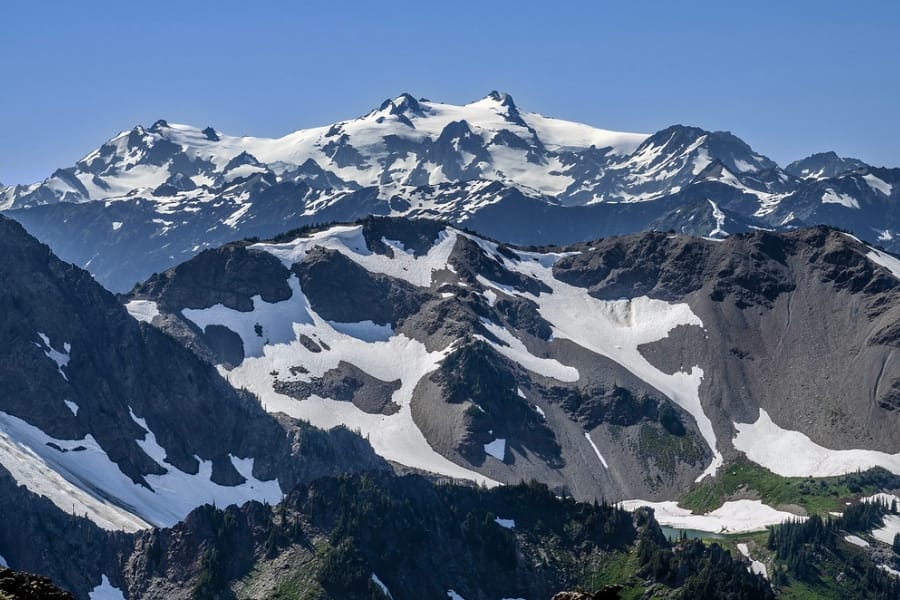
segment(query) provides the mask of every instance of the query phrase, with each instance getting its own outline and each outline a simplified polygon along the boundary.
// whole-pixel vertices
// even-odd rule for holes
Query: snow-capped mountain
[[[894,359],[900,306],[900,260],[827,227],[782,234],[759,232],[731,236],[722,241],[661,233],[639,234],[561,248],[530,251],[499,244],[437,222],[372,218],[359,224],[296,232],[268,242],[241,242],[211,251],[151,279],[132,293],[131,306],[153,306],[153,322],[217,364],[232,384],[253,391],[267,407],[327,428],[342,424],[361,431],[384,458],[414,468],[489,484],[536,478],[579,497],[669,499],[739,455],[785,476],[831,476],[879,466],[900,474],[900,364]]]
[[[172,183],[177,180],[190,189],[200,186],[218,187],[255,174],[271,173],[299,178],[321,178],[333,188],[389,185],[418,186],[473,179],[500,180],[526,186],[548,194],[561,194],[572,181],[563,162],[574,152],[593,149],[611,157],[629,154],[648,136],[608,131],[520,111],[509,95],[493,92],[483,99],[463,107],[415,99],[406,93],[361,117],[329,126],[297,131],[278,139],[227,136],[210,128],[201,129],[159,121],[147,128],[139,126],[116,136],[66,170],[58,170],[42,183],[5,189],[1,208],[8,209],[65,201],[76,202],[121,198],[139,193],[187,191]]]
[[[717,238],[757,228],[779,230],[819,224],[839,225],[890,250],[899,250],[896,203],[900,187],[900,169],[878,169],[831,154],[815,155],[783,169],[730,133],[676,125],[651,135],[613,132],[521,110],[508,94],[494,93],[462,107],[400,95],[361,117],[322,127],[297,131],[277,139],[230,136],[209,127],[202,129],[160,121],[119,134],[69,168],[58,170],[43,182],[0,190],[0,206],[64,258],[90,270],[108,288],[121,292],[155,272],[163,271],[207,248],[245,237],[269,237],[291,228],[332,221],[348,222],[369,215],[440,218],[514,244],[574,243],[611,235],[663,228],[683,233]]]

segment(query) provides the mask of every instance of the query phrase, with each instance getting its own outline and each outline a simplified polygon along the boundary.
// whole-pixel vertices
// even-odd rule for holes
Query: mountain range
[[[651,135],[613,132],[521,110],[508,94],[493,92],[481,100],[459,107],[401,94],[359,118],[295,132],[278,139],[229,136],[210,127],[203,129],[161,121],[120,133],[70,167],[59,169],[42,182],[0,189],[0,207],[64,259],[89,269],[106,287],[119,292],[202,251],[242,237],[270,237],[295,227],[326,222],[345,222],[371,215],[439,218],[513,244],[565,244],[651,229],[713,237],[759,229],[784,231],[809,225],[832,224],[895,252],[896,203],[900,169],[878,168],[830,153],[817,154],[782,168],[730,133],[676,125]]]
[[[612,132],[522,111],[509,95],[493,92],[481,100],[459,107],[401,95],[357,119],[272,139],[241,138],[163,121],[124,132],[42,182],[0,191],[0,531],[0,595],[61,593],[37,572],[79,598],[370,598],[531,599],[579,588],[643,598],[897,597],[900,588],[900,466],[900,266],[892,222],[900,171],[822,152],[782,168],[733,135],[677,125],[651,135]]]

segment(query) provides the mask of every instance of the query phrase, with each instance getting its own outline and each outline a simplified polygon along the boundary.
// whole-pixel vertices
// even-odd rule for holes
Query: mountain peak
[[[200,132],[209,140],[212,141],[220,141],[220,137],[214,128],[208,126]]]
[[[502,106],[512,109],[517,109],[516,105],[511,95],[504,92],[500,92],[493,90],[484,98],[498,102]]]
[[[162,119],[157,119],[149,129],[149,131],[154,133],[158,133],[165,128],[169,128],[169,125],[166,120]]]
[[[386,99],[375,112],[380,112],[387,111],[388,114],[400,116],[408,114],[422,115],[423,111],[419,102],[410,94],[405,92],[393,99]]]
[[[859,159],[839,156],[834,150],[825,152],[815,153],[805,158],[793,162],[785,167],[785,171],[792,175],[806,179],[824,179],[838,176],[842,174],[870,166]]]

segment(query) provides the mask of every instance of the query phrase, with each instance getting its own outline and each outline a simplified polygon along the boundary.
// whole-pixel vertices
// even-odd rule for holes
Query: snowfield
[[[499,253],[495,244],[469,236],[507,269],[539,280],[550,288],[552,292],[533,295],[479,277],[480,282],[500,292],[528,297],[538,305],[540,314],[553,326],[553,339],[568,339],[586,349],[611,359],[663,393],[693,416],[704,438],[714,454],[713,460],[700,478],[715,472],[722,463],[722,457],[718,450],[712,423],[703,410],[699,396],[699,388],[704,371],[696,365],[689,372],[679,371],[672,374],[664,373],[652,365],[638,350],[639,346],[663,339],[678,325],[704,326],[686,303],[676,304],[642,297],[612,301],[599,300],[589,295],[588,290],[561,282],[553,276],[552,267],[563,255],[517,252],[521,260],[514,261]]]
[[[241,485],[232,487],[218,485],[211,480],[212,462],[201,460],[198,474],[187,474],[164,462],[166,454],[144,421],[132,413],[132,417],[146,432],[145,438],[137,443],[147,455],[168,471],[162,475],[146,475],[145,479],[152,489],[133,483],[108,456],[91,435],[79,440],[63,440],[52,438],[39,429],[14,416],[0,412],[0,462],[12,475],[18,483],[37,495],[45,496],[63,511],[85,516],[104,529],[131,531],[156,526],[172,526],[198,506],[212,502],[220,507],[255,500],[277,503],[284,496],[277,481],[261,482],[252,476],[253,460],[231,457],[233,465],[247,481]]]
[[[756,422],[747,424],[735,423],[736,434],[732,442],[736,449],[745,453],[749,459],[779,475],[787,477],[825,477],[842,475],[879,466],[900,475],[900,455],[862,449],[834,450],[818,445],[803,433],[784,429],[774,423],[764,409],[759,409],[760,415]]]
[[[780,511],[764,504],[758,500],[739,500],[727,502],[714,511],[700,515],[694,514],[688,509],[680,507],[675,501],[651,502],[640,500],[627,500],[618,504],[625,510],[632,511],[642,506],[647,506],[654,509],[656,520],[662,525],[683,529],[690,529],[718,533],[745,533],[765,530],[768,526],[780,524],[789,520],[802,520],[806,519],[784,511]]]
[[[68,343],[64,343],[63,352],[58,351],[52,348],[48,336],[38,331],[38,335],[44,345],[34,343],[45,352],[46,356],[56,363],[59,372],[64,379],[68,382],[68,377],[64,369],[67,368],[69,361],[69,354],[72,346]]]
[[[872,537],[877,540],[886,544],[893,544],[894,536],[900,534],[900,516],[894,515],[885,515],[883,522],[882,527],[875,529],[871,532]]]
[[[202,329],[210,325],[223,325],[242,337],[246,358],[236,369],[220,371],[236,387],[245,387],[258,394],[268,412],[282,412],[327,429],[343,424],[367,437],[377,453],[391,461],[445,475],[492,484],[496,483],[435,453],[413,420],[409,406],[416,383],[439,367],[440,362],[452,351],[452,345],[438,352],[428,352],[422,344],[377,323],[341,324],[327,322],[312,310],[295,276],[289,280],[292,298],[272,305],[254,296],[252,312],[240,312],[218,305],[204,309],[184,309],[181,314]],[[701,477],[715,472],[722,461],[712,426],[699,401],[699,388],[704,371],[696,365],[688,372],[664,373],[649,363],[637,347],[665,338],[678,325],[704,326],[687,304],[673,304],[644,297],[611,301],[596,300],[585,290],[558,281],[552,274],[553,265],[566,254],[519,252],[519,260],[511,260],[499,252],[495,243],[451,228],[445,230],[424,256],[415,256],[398,242],[382,239],[395,250],[393,258],[369,251],[360,226],[338,226],[284,243],[257,243],[251,247],[277,256],[287,268],[304,259],[315,246],[337,251],[369,271],[394,277],[420,287],[431,287],[435,271],[453,271],[448,262],[458,236],[465,236],[509,270],[544,282],[552,291],[535,295],[477,277],[491,294],[519,295],[535,301],[541,314],[553,327],[553,338],[566,339],[618,363],[672,399],[693,416],[715,456]],[[401,381],[401,387],[391,398],[401,409],[391,416],[368,414],[349,403],[314,396],[298,401],[273,390],[275,381],[310,380],[336,367],[342,359],[381,381]],[[500,354],[535,373],[569,383],[579,381],[579,371],[554,359],[534,356],[520,339],[507,329],[484,318],[482,324],[499,342],[478,335]],[[332,350],[318,353],[311,352],[298,341],[303,335],[326,343]],[[485,452],[502,461],[506,449],[497,440],[485,445]],[[588,440],[603,467],[607,467],[604,457],[588,435]],[[290,368],[302,365],[309,373],[293,375]],[[256,325],[262,326],[262,335],[256,333]]]
[[[184,310],[182,314],[202,329],[211,324],[223,325],[239,334],[244,342],[247,359],[230,371],[220,367],[220,372],[235,387],[245,387],[259,395],[265,409],[271,412],[281,412],[325,429],[344,425],[366,437],[380,456],[402,464],[455,478],[496,485],[495,481],[452,462],[433,450],[412,417],[410,404],[415,387],[421,379],[435,370],[452,348],[430,353],[422,343],[398,333],[374,340],[366,333],[359,337],[347,333],[369,332],[371,327],[335,327],[313,311],[296,277],[289,279],[292,296],[283,302],[267,303],[260,296],[253,297],[254,311],[240,312],[218,305],[202,310]],[[392,415],[366,413],[349,402],[341,402],[315,396],[299,401],[274,391],[273,371],[283,381],[309,380],[337,367],[340,361],[350,363],[373,377],[385,381],[400,380],[401,386],[391,398],[401,409]],[[326,344],[331,350],[313,353],[299,341],[301,334]],[[299,364],[308,370],[307,374],[292,375],[290,369]],[[254,326],[257,322],[263,326],[263,337],[255,333]]]
[[[761,575],[767,579],[768,579],[768,572],[765,564],[760,561],[753,559],[750,554],[748,546],[746,543],[738,543],[737,548],[740,553],[751,561],[749,569],[752,572]]]
[[[384,274],[394,278],[401,279],[420,287],[428,287],[432,284],[432,272],[446,269],[448,260],[456,242],[455,232],[448,230],[440,234],[439,241],[430,248],[426,256],[417,257],[403,247],[399,242],[383,239],[394,251],[394,258],[374,253],[368,249],[362,230],[362,226],[340,226],[283,244],[270,244],[266,243],[254,244],[251,248],[263,250],[279,258],[288,269],[293,263],[301,262],[312,248],[319,247],[337,251],[372,273]]]
[[[504,344],[499,344],[481,335],[475,335],[474,337],[486,343],[502,355],[528,370],[543,376],[553,378],[563,382],[574,382],[578,380],[580,375],[576,368],[564,365],[555,359],[537,357],[530,353],[523,343],[505,328],[486,319],[480,321],[488,331]]]
[[[889,270],[894,277],[900,279],[900,260],[892,255],[886,253],[870,247],[870,252],[867,254],[867,258],[873,262]]]
[[[145,300],[133,300],[124,305],[130,315],[137,320],[142,322],[151,323],[155,317],[160,314],[156,302]]]

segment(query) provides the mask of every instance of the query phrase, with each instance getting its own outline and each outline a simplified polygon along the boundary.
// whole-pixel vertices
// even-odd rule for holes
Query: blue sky
[[[832,149],[877,165],[900,166],[900,3],[890,1],[684,2],[500,2],[482,1],[298,2],[105,2],[20,2],[4,4],[0,44],[0,180],[6,184],[32,182],[72,163],[119,131],[159,119],[214,127],[227,133],[271,136],[361,115],[384,100],[405,91],[444,102],[465,103],[496,89],[510,93],[521,108],[611,129],[651,133],[675,122],[731,131],[781,164],[816,151]]]

